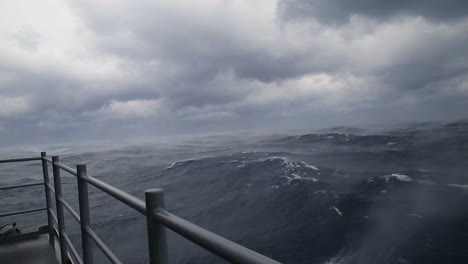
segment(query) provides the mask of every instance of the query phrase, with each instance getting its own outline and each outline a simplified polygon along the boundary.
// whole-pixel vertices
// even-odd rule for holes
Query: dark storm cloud
[[[453,8],[455,1],[449,1],[441,9],[438,2],[430,1],[423,5],[414,1],[356,2],[352,5],[344,1],[282,1],[261,1],[227,2],[203,0],[197,2],[157,1],[121,1],[115,4],[97,1],[70,1],[68,9],[80,26],[68,36],[72,40],[63,43],[52,38],[46,46],[50,33],[31,27],[26,43],[15,34],[1,35],[6,41],[0,43],[0,132],[14,138],[26,129],[42,134],[76,131],[83,137],[114,134],[133,135],[144,133],[175,133],[205,129],[209,131],[260,128],[272,129],[342,122],[428,118],[427,113],[443,118],[459,117],[468,92],[468,50],[464,47],[468,41],[468,19],[463,14],[466,4]],[[68,32],[67,27],[58,40]],[[348,19],[355,14],[357,19]]]
[[[60,113],[68,112],[72,113],[80,113],[84,111],[91,111],[99,109],[110,98],[123,101],[144,98],[155,98],[159,97],[158,91],[149,86],[145,86],[144,84],[132,83],[134,90],[126,89],[127,84],[118,81],[94,82],[84,81],[60,71],[54,71],[53,69],[36,72],[18,69],[9,69],[8,72],[19,79],[15,82],[2,88],[3,93],[11,95],[24,96],[30,99],[28,106],[31,112],[28,115],[36,116],[44,112],[52,111]],[[122,85],[125,88],[119,89],[114,89]],[[112,86],[113,89],[105,89]],[[8,71],[4,68],[4,72]]]
[[[432,85],[460,77],[466,76],[468,72],[468,63],[465,62],[468,58],[468,50],[464,48],[464,43],[468,43],[468,30],[464,30],[459,34],[452,34],[445,40],[439,39],[435,36],[426,39],[427,42],[423,41],[417,43],[417,46],[412,54],[407,54],[396,63],[384,67],[373,72],[374,76],[378,77],[382,83],[391,84],[395,89],[404,90],[415,90],[429,88],[434,88]],[[447,87],[439,87],[438,88],[444,89]]]
[[[387,20],[399,15],[412,16],[420,16],[430,20],[439,21],[451,21],[463,18],[468,15],[468,2],[463,0],[427,0],[423,1],[417,0],[394,0],[392,1],[380,0],[288,0],[281,0],[279,4],[283,18],[289,19],[302,18],[311,18],[316,19],[324,23],[347,23],[353,15],[365,16],[373,19],[382,20]]]
[[[174,100],[196,105],[224,103],[241,99],[246,93],[239,94],[225,88],[226,95],[222,96],[217,88],[212,85],[203,85],[215,79],[217,75],[232,71],[239,80],[249,79],[267,83],[281,81],[299,77],[308,74],[325,72],[332,74],[347,72],[358,75],[369,75],[396,89],[421,89],[434,82],[465,74],[467,69],[465,63],[458,65],[450,65],[455,60],[468,57],[467,50],[463,47],[468,40],[467,30],[450,33],[451,27],[438,31],[444,33],[440,37],[435,34],[423,33],[431,28],[417,28],[403,36],[396,35],[388,39],[389,46],[397,46],[401,36],[404,41],[402,49],[408,49],[407,53],[396,54],[384,65],[365,70],[355,58],[350,58],[346,52],[353,53],[353,46],[349,47],[347,51],[332,49],[335,44],[346,45],[346,41],[352,41],[360,34],[353,31],[354,25],[348,25],[335,29],[338,37],[334,39],[323,38],[327,26],[309,34],[317,34],[314,41],[304,40],[309,46],[295,50],[283,43],[259,43],[255,40],[271,32],[249,32],[238,28],[237,21],[229,21],[220,14],[209,14],[208,19],[196,14],[187,15],[168,8],[153,9],[141,3],[132,5],[131,11],[139,14],[137,18],[130,12],[116,11],[120,19],[115,21],[109,14],[112,10],[96,10],[94,6],[80,5],[77,9],[86,22],[99,34],[104,34],[111,37],[98,38],[98,44],[104,52],[110,52],[124,56],[131,60],[144,61],[156,59],[166,66],[175,68],[177,72],[167,84],[166,95],[170,96],[175,95]],[[314,6],[311,17],[328,16],[327,10],[340,13],[339,17],[330,15],[330,19],[341,18],[356,14],[389,19],[397,14],[422,15],[429,19],[436,18],[450,20],[462,18],[468,4],[455,1],[430,1],[423,4],[417,1],[353,1],[317,1],[281,1],[278,13],[296,7],[307,14],[308,10],[305,6]],[[376,58],[388,52],[384,41],[379,48],[375,45],[367,51],[367,55],[372,54]],[[126,41],[107,41],[114,36],[119,37],[125,31]],[[363,33],[371,36],[380,34],[372,30]],[[344,35],[354,34],[350,40],[340,39]],[[367,27],[380,29],[378,23]],[[300,15],[290,11],[289,16]],[[185,93],[188,98],[181,98]]]

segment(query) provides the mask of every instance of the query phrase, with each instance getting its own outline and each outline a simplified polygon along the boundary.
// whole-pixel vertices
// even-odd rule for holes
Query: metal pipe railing
[[[52,156],[53,166],[53,174],[54,180],[56,208],[58,221],[59,241],[60,247],[61,263],[68,263],[67,248],[67,244],[64,237],[65,229],[65,224],[63,206],[59,199],[62,197],[60,170],[60,168],[54,164],[60,161],[58,156]]]
[[[163,225],[211,252],[233,263],[264,263],[279,264],[279,262],[275,261],[256,252],[251,250],[200,227],[177,216],[165,210],[161,207],[152,211],[152,216],[153,220]]]
[[[59,201],[67,210],[78,223],[80,223],[81,222],[80,217],[76,211],[71,207],[71,205],[66,202],[62,197],[59,197],[58,199]]]
[[[73,257],[74,261],[78,263],[79,264],[83,264],[83,263],[78,253],[72,243],[68,236],[64,231],[62,234],[65,241],[67,245],[70,252],[71,252],[71,256]]]
[[[38,183],[28,184],[18,185],[10,186],[0,187],[0,190],[6,190],[20,188],[30,187],[35,186],[44,185],[43,181],[42,183]]]
[[[31,209],[23,210],[12,212],[1,214],[0,213],[0,217],[4,217],[9,216],[22,214],[35,212],[40,211],[47,210],[47,207],[42,207],[40,208],[35,208]]]
[[[48,183],[46,186],[50,193],[53,193],[51,194],[55,195],[55,191],[53,186]]]
[[[89,264],[93,263],[91,239],[112,263],[121,264],[120,260],[115,255],[91,228],[90,223],[88,191],[88,183],[134,209],[147,217],[148,244],[151,264],[159,263],[164,264],[168,263],[165,227],[170,229],[218,256],[233,263],[261,264],[278,264],[280,263],[202,228],[169,212],[164,209],[164,195],[162,189],[150,189],[145,192],[145,202],[117,188],[87,174],[86,165],[78,165],[76,170],[60,162],[58,156],[47,157],[45,152],[41,152],[41,158],[31,158],[0,160],[0,163],[38,160],[42,160],[44,179],[46,198],[47,207],[10,213],[6,215],[11,215],[42,210],[47,210],[50,237],[54,237],[54,229],[59,240],[62,263],[67,263],[69,249],[75,262]],[[63,170],[77,177],[80,213],[78,214],[62,197],[60,170]],[[64,212],[64,206],[80,224],[83,255],[83,260],[81,260],[76,250],[73,246],[65,231]],[[47,162],[52,164],[54,180],[54,187],[49,183],[48,168]],[[52,212],[50,200],[50,193],[55,195],[57,215]],[[41,184],[28,184],[27,187]],[[59,228],[53,227],[55,222]]]
[[[53,222],[50,207],[51,209],[51,199],[50,195],[51,189],[55,196],[55,193],[50,186],[49,181],[49,173],[48,166],[47,162],[43,159],[42,158],[41,162],[43,174],[44,187],[46,204],[47,210],[47,216],[49,231],[48,230],[49,236],[49,241],[50,245],[54,247],[55,246],[54,241]],[[41,158],[47,157],[46,156],[46,152],[41,152]]]
[[[41,160],[41,157],[31,157],[27,158],[23,158],[9,159],[0,160],[0,163],[6,163],[21,162],[30,161]]]
[[[161,223],[153,221],[152,214],[153,211],[160,208],[164,208],[164,194],[162,189],[150,189],[145,192],[147,226],[149,254],[150,258],[150,263],[168,263],[167,251],[166,232],[165,227]]]
[[[118,258],[115,255],[107,246],[97,235],[90,227],[85,227],[86,231],[90,236],[95,243],[101,250],[108,259],[114,264],[122,264]]]
[[[127,205],[137,211],[146,216],[146,207],[145,202],[127,193],[100,180],[88,175],[82,177],[83,180],[89,183],[95,187],[105,192],[111,196]]]
[[[91,241],[92,239],[86,230],[90,227],[90,215],[89,211],[88,188],[88,184],[83,180],[83,176],[87,174],[87,169],[86,165],[82,164],[76,166],[77,170],[77,181],[78,189],[79,207],[81,219],[80,223],[81,233],[81,237],[83,256],[83,261],[87,264],[93,264],[93,258]]]
[[[51,208],[49,208],[48,211],[50,214],[53,221],[53,224],[54,222],[57,226],[58,224],[58,220],[54,213],[53,212]]]
[[[54,162],[53,165],[58,167],[58,168],[62,169],[67,172],[75,176],[77,176],[77,172],[72,168],[62,163],[58,162]]]

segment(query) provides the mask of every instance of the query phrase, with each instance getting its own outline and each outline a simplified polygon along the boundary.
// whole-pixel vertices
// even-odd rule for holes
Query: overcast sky
[[[404,0],[386,1],[364,0],[218,0],[185,1],[173,0],[155,1],[85,0],[70,1],[58,0],[0,0],[0,144],[50,143],[55,140],[89,140],[125,137],[258,130],[271,132],[357,123],[456,119],[468,116],[468,0]]]

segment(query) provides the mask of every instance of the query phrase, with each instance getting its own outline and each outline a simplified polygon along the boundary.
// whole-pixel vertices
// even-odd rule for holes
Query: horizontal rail
[[[25,210],[17,211],[8,213],[0,214],[0,217],[10,216],[15,215],[29,213],[45,210],[47,210],[47,207],[40,207],[42,208],[37,208]]]
[[[58,226],[58,221],[57,216],[53,213],[52,209],[49,208],[48,211],[52,217],[52,219],[57,226]]]
[[[77,174],[76,170],[75,170],[68,166],[62,163],[58,162],[54,163],[56,166],[69,173],[75,176],[77,176]]]
[[[86,227],[86,231],[90,236],[96,244],[107,257],[113,264],[122,264],[118,258],[115,255],[105,244],[90,227]]]
[[[130,194],[110,185],[100,180],[88,175],[83,176],[83,180],[89,183],[95,187],[103,191],[137,211],[146,216],[146,207],[145,202],[131,195]]]
[[[4,190],[20,188],[29,187],[35,186],[44,185],[43,181],[42,183],[26,184],[20,185],[8,186],[4,187],[0,187],[0,190]]]
[[[59,233],[57,227],[53,226],[53,230],[55,234],[56,237],[59,237]]]
[[[261,263],[280,264],[280,263],[240,245],[211,232],[181,218],[161,208],[153,211],[152,219],[160,223],[175,232],[194,242],[200,246],[232,263],[237,263],[256,264]]]
[[[5,163],[20,162],[33,161],[37,160],[41,160],[41,157],[31,157],[29,158],[24,158],[8,159],[0,160],[0,163]]]
[[[82,180],[88,183],[118,200],[144,215],[149,214],[152,220],[166,227],[220,257],[232,263],[260,264],[280,264],[280,263],[263,255],[200,227],[173,214],[167,211],[163,208],[158,208],[153,211],[146,211],[146,202],[130,194],[87,174],[80,174]],[[122,264],[116,256],[89,226],[85,226],[84,230],[111,262],[115,264]],[[58,161],[58,158],[53,160],[47,157],[42,157],[42,159],[67,172],[78,177],[77,171]],[[80,216],[62,197],[58,197],[58,203],[62,204],[80,224],[81,221]],[[77,259],[81,261],[79,257],[66,234],[64,234],[65,241],[70,247],[71,252]],[[54,189],[50,184],[46,184],[46,187],[55,194]],[[50,211],[54,222],[57,223],[57,217]]]
[[[68,210],[75,220],[79,223],[81,222],[80,217],[76,211],[62,198],[64,197],[59,197],[58,199],[61,204]]]
[[[78,253],[72,243],[68,236],[64,231],[63,233],[63,237],[68,246],[69,252],[70,250],[72,254],[71,254],[76,262],[78,263],[76,264],[83,264],[83,263]]]
[[[46,185],[50,192],[52,192],[55,196],[55,191],[53,187],[51,186],[53,185],[47,184]]]
[[[152,216],[154,220],[160,223],[206,249],[227,260],[236,263],[265,263],[278,264],[280,263],[244,247],[202,228],[187,221],[164,210],[159,213]],[[145,202],[125,192],[95,178],[88,175],[83,177],[84,180],[99,189],[105,192],[143,214],[146,215],[146,207]]]

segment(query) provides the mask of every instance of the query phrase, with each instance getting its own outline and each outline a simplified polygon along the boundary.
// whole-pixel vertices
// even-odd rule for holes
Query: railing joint
[[[161,224],[153,221],[152,217],[153,213],[159,210],[164,208],[164,193],[162,189],[150,189],[145,191],[146,213],[147,221],[148,243],[150,259],[150,263],[153,264],[159,263],[164,264],[168,263],[167,251],[166,232],[165,227]]]

